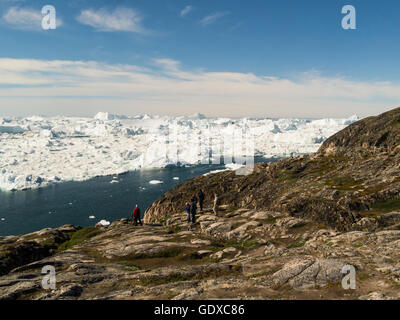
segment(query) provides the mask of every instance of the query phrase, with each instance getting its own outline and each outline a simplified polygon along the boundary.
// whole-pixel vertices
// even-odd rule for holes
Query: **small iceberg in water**
[[[148,183],[151,184],[155,185],[158,184],[162,184],[163,182],[164,181],[156,180],[152,180]]]
[[[109,226],[110,224],[110,222],[105,220],[101,220],[97,225],[105,226]]]
[[[95,219],[95,216],[89,216],[89,219]]]

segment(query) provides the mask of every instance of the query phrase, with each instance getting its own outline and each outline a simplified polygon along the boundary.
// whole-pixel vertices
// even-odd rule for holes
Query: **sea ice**
[[[66,181],[83,181],[98,176],[115,176],[130,171],[146,168],[161,168],[173,166],[187,166],[210,162],[208,157],[211,153],[211,161],[216,162],[222,157],[235,158],[237,150],[232,146],[242,141],[239,136],[232,136],[232,145],[223,140],[234,130],[244,132],[250,128],[253,136],[255,156],[278,157],[315,152],[327,138],[359,119],[356,115],[346,119],[290,119],[246,118],[240,119],[218,118],[208,118],[200,114],[187,117],[178,117],[141,115],[132,117],[99,112],[94,118],[50,117],[0,118],[0,190],[22,190],[39,188],[51,184]],[[236,169],[230,166],[226,169]]]
[[[99,225],[104,226],[109,226],[110,224],[110,222],[105,220],[100,220],[102,221],[98,222]]]
[[[156,180],[152,180],[148,183],[150,184],[154,184],[152,185],[158,184],[162,184],[163,182],[164,181]]]

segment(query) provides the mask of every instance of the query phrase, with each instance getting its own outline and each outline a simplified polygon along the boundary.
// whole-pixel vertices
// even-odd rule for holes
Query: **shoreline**
[[[210,163],[211,164],[186,164],[182,166],[174,165],[169,165],[162,167],[156,167],[138,168],[124,171],[119,173],[101,174],[98,175],[80,179],[80,178],[69,180],[50,181],[40,185],[36,186],[19,189],[5,189],[0,187],[0,192],[7,193],[23,192],[40,190],[47,188],[51,186],[58,185],[65,183],[81,182],[85,182],[99,178],[103,178],[117,176],[121,176],[126,175],[133,172],[146,171],[166,170],[173,168],[189,168],[193,167],[211,165],[215,165]],[[269,157],[261,156],[257,156],[253,159],[255,159],[255,163],[260,162],[266,162],[264,161],[256,161],[258,159],[262,159],[267,160],[274,159],[274,161],[285,158],[290,156],[275,156]],[[216,166],[225,165],[225,169],[223,169],[219,172],[226,171],[235,171],[226,166],[232,165],[230,164],[215,164]]]
[[[191,165],[189,166],[145,169],[125,172],[118,175],[118,183],[115,183],[113,179],[116,175],[99,176],[85,181],[63,181],[59,183],[51,184],[39,188],[21,191],[7,192],[0,191],[0,198],[4,209],[0,217],[6,219],[0,222],[0,235],[3,236],[24,234],[48,228],[56,228],[66,224],[71,224],[84,227],[91,226],[102,220],[113,222],[130,215],[132,207],[135,203],[139,204],[144,212],[161,196],[186,180],[200,177],[219,168],[229,172],[225,165]],[[255,162],[269,162],[275,160],[258,157]],[[150,184],[155,180],[164,182],[161,184]],[[95,216],[94,220],[88,216]]]

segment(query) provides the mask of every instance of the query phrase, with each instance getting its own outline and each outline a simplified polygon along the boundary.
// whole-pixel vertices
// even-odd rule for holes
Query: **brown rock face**
[[[327,226],[342,230],[356,230],[382,227],[378,216],[391,210],[397,212],[400,208],[400,116],[400,107],[379,116],[367,118],[355,123],[328,139],[322,146],[318,152],[314,154],[283,159],[272,163],[261,163],[256,165],[253,173],[248,176],[239,176],[232,172],[224,172],[196,178],[184,182],[162,196],[146,211],[145,223],[159,223],[176,213],[184,211],[184,206],[201,188],[206,195],[205,208],[211,209],[215,191],[221,197],[221,205],[226,206],[228,211],[242,208],[284,212],[293,216],[312,219]]]
[[[16,236],[0,237],[0,275],[6,274],[13,269],[21,266],[44,258],[50,256],[56,252],[58,246],[62,243],[70,239],[71,235],[81,228],[70,225],[66,225],[56,229],[46,229],[33,233],[20,236]]]
[[[320,153],[353,152],[357,151],[362,152],[393,152],[399,147],[400,131],[400,107],[382,114],[376,117],[368,117],[348,127],[326,140],[319,151]]]

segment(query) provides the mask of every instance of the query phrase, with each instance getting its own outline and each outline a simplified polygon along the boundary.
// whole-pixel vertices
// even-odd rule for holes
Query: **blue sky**
[[[0,54],[0,114],[44,114],[91,115],[97,111],[133,114],[148,112],[155,114],[187,114],[202,112],[208,115],[234,116],[339,117],[357,113],[361,115],[377,114],[399,104],[399,92],[400,6],[398,1],[342,0],[256,0],[246,1],[204,0],[188,1],[174,0],[98,1],[92,0],[50,1],[57,11],[58,26],[56,30],[41,31],[40,11],[48,1],[0,0],[0,37],[2,42]],[[352,4],[357,11],[357,30],[343,30],[341,26],[342,6]]]

